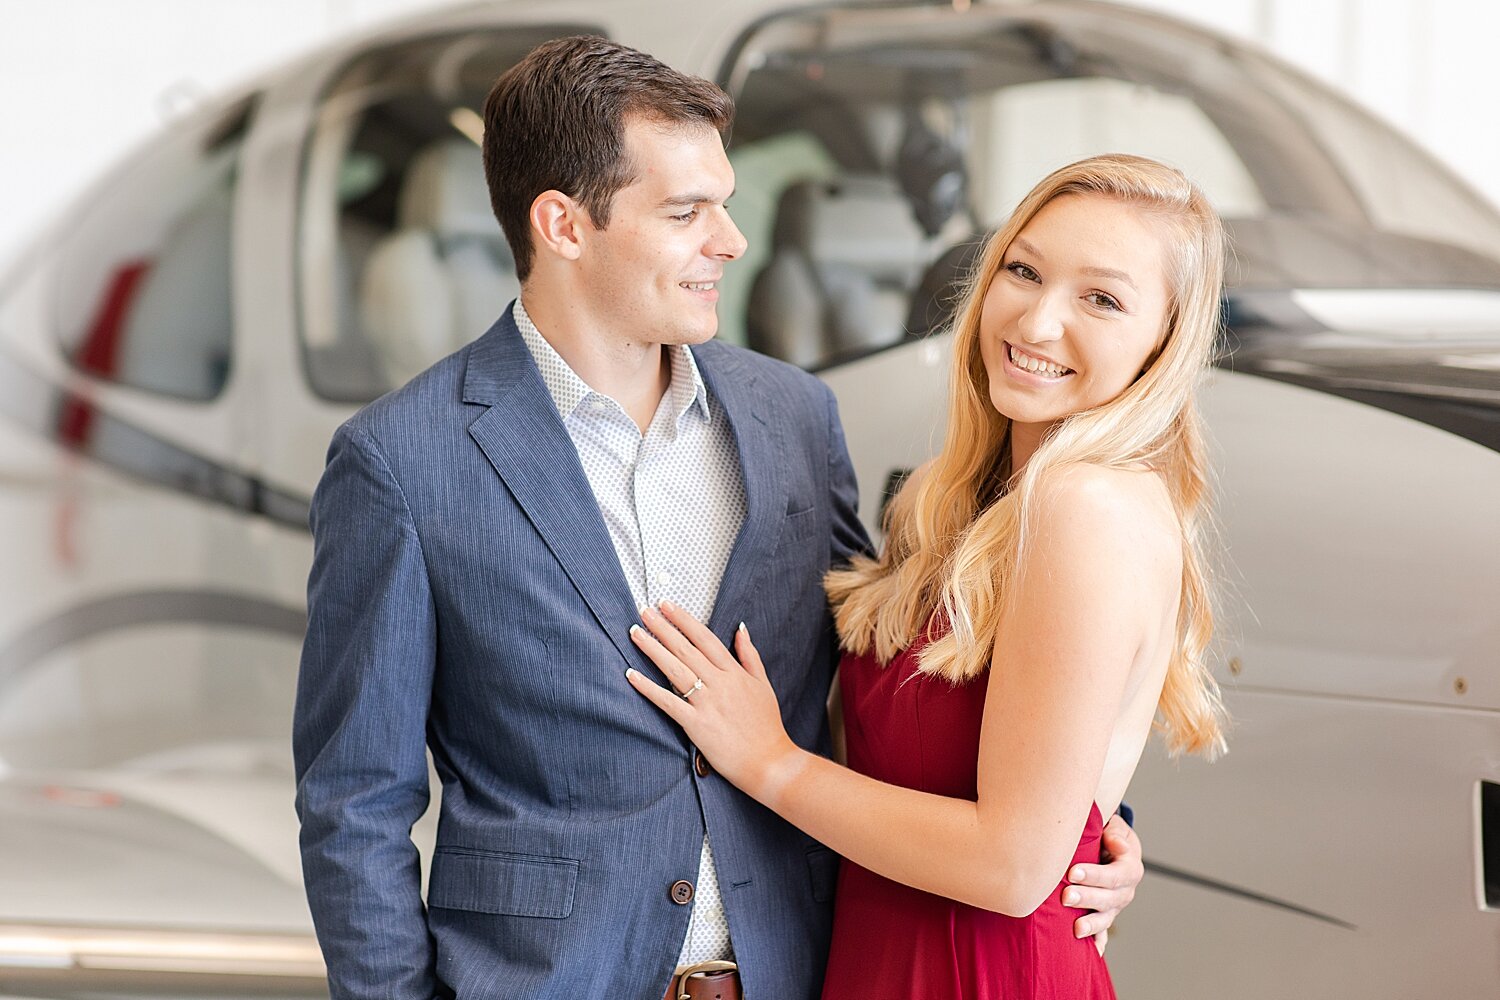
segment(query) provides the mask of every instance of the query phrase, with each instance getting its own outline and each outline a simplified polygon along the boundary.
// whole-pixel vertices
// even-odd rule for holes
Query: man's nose
[[[748,242],[725,208],[721,207],[718,209],[720,220],[707,249],[708,255],[725,261],[737,259],[745,253]]]

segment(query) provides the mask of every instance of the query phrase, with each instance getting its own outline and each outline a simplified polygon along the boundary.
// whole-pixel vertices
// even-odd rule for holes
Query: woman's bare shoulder
[[[1068,542],[1068,549],[1091,548],[1111,551],[1123,547],[1135,550],[1141,555],[1172,559],[1180,557],[1181,528],[1165,481],[1159,473],[1145,469],[1123,469],[1076,463],[1049,470],[1037,484],[1037,529],[1040,537],[1055,536]]]

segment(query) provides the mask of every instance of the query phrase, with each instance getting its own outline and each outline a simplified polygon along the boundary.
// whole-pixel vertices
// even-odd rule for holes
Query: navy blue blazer
[[[714,775],[697,776],[690,746],[677,726],[627,686],[626,666],[662,678],[628,639],[638,613],[574,447],[508,310],[484,336],[357,414],[336,432],[311,509],[315,551],[294,727],[294,749],[305,883],[334,998],[658,998],[670,977],[690,913],[668,891],[678,879],[695,880],[704,829],[711,835],[727,915],[748,996],[762,1000],[815,998],[825,965],[837,857]],[[857,490],[832,395],[821,382],[792,366],[713,341],[693,349],[706,385],[725,408],[741,460],[749,510],[723,577],[710,627],[725,641],[742,619],[757,639],[792,738],[807,748],[826,748],[825,702],[837,652],[820,577],[869,543],[856,515]],[[410,829],[428,803],[427,747],[442,783],[440,818],[425,910]]]

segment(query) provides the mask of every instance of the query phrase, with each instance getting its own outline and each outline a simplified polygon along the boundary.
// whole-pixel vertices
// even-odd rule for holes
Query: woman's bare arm
[[[1158,484],[1142,485],[1140,474],[1082,468],[1067,470],[1037,498],[1045,505],[992,664],[980,745],[978,802],[949,798],[879,782],[797,748],[786,736],[758,654],[743,631],[735,638],[742,668],[702,626],[670,607],[665,618],[649,611],[645,621],[664,641],[636,629],[637,642],[682,690],[701,677],[705,686],[687,702],[636,674],[631,681],[682,725],[721,774],[774,811],[851,860],[892,880],[1013,916],[1029,913],[1055,888],[1071,858],[1097,788],[1128,681],[1148,636],[1174,601],[1178,539],[1163,527]]]

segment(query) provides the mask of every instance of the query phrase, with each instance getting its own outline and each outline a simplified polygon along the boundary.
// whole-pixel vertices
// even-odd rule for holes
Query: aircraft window
[[[732,211],[753,245],[736,278],[748,291],[721,299],[726,336],[742,329],[750,346],[814,370],[939,329],[983,237],[1000,225],[1025,191],[1050,170],[1084,156],[1113,151],[1139,153],[1177,165],[1199,182],[1226,220],[1234,250],[1230,284],[1245,289],[1500,286],[1500,219],[1431,164],[1410,167],[1414,190],[1402,192],[1386,150],[1399,144],[1401,165],[1422,154],[1323,91],[1252,56],[1145,13],[1041,4],[965,11],[868,9],[798,11],[766,19],[740,39],[720,74],[739,105],[731,155],[741,190]],[[1463,212],[1485,218],[1466,231]],[[787,143],[801,159],[775,155]]]
[[[1457,247],[1493,261],[1500,261],[1500,213],[1435,158],[1362,110],[1322,89],[1304,85],[1277,66],[1252,53],[1245,54],[1246,68],[1307,121],[1308,127],[1322,136],[1348,183],[1357,191],[1365,209],[1379,230],[1402,234],[1433,244]],[[1495,285],[1494,279],[1478,283]]]
[[[837,177],[838,165],[814,134],[804,130],[775,136],[752,144],[735,146],[729,153],[736,177],[735,193],[727,208],[748,242],[745,254],[726,268],[721,284],[719,337],[741,346],[747,342],[746,316],[753,279],[770,259],[777,202],[780,192],[792,182],[801,179],[819,180]]]
[[[1010,213],[1036,181],[1060,165],[1107,151],[1132,152],[1174,164],[1195,180],[1225,217],[1252,217],[1264,214],[1267,207],[1252,177],[1220,131],[1191,99],[1144,85],[1101,77],[1037,81],[999,90],[988,103],[987,142],[993,152],[989,169],[975,175],[975,199],[982,218],[1000,220]]]
[[[57,332],[63,351],[75,366],[95,377],[183,399],[204,401],[216,398],[228,380],[232,348],[233,317],[231,240],[236,167],[255,100],[249,99],[210,122],[178,131],[110,183],[111,198],[97,200],[74,227],[63,252],[57,307]]]
[[[496,77],[539,42],[569,34],[602,32],[589,26],[565,25],[478,31],[425,38],[363,54],[338,72],[324,94],[305,151],[297,248],[304,357],[309,381],[318,395],[337,401],[363,403],[389,390],[486,331],[519,289],[509,248],[491,211],[480,150],[482,104]]]

